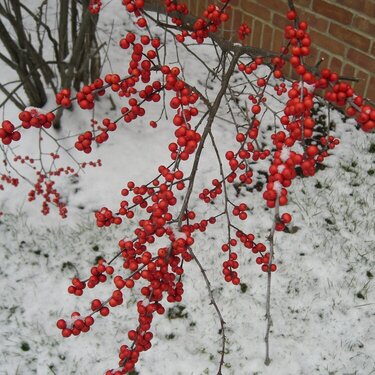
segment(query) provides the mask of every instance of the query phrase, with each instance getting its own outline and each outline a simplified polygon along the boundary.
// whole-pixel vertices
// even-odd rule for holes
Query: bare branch
[[[226,344],[225,329],[225,322],[219,309],[214,297],[210,282],[204,269],[202,265],[191,248],[189,248],[189,251],[193,257],[194,260],[198,266],[202,274],[206,284],[210,299],[210,305],[211,303],[214,307],[218,316],[220,321],[222,341],[221,356],[218,370],[217,375],[222,375],[222,369],[224,362],[225,348]]]
[[[222,81],[222,85],[220,90],[209,112],[209,116],[206,125],[202,134],[200,142],[197,150],[195,156],[191,174],[189,184],[184,200],[180,213],[178,222],[180,228],[182,224],[182,218],[187,208],[193,188],[196,174],[198,170],[198,166],[200,158],[207,136],[208,136],[215,118],[215,116],[220,106],[221,101],[226,91],[231,77],[233,73],[241,53],[241,49],[237,49],[234,55],[226,73]]]

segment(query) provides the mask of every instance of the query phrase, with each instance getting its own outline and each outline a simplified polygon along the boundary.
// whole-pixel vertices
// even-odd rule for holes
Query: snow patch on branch
[[[283,146],[282,150],[281,151],[280,159],[284,162],[286,162],[287,158],[288,160],[290,156],[290,148],[286,146]]]
[[[40,108],[31,106],[29,106],[25,108],[24,111],[33,112],[37,112],[39,114],[43,114],[47,113]]]
[[[186,240],[188,238],[186,234],[186,233],[183,232],[179,230],[177,223],[172,223],[174,224],[169,225],[169,227],[172,231],[175,237],[175,240],[181,239]]]
[[[285,169],[285,165],[281,164],[283,165],[279,165],[277,168],[278,173],[283,173],[281,172]]]
[[[280,182],[279,181],[275,181],[277,182],[274,182],[274,189],[276,192],[278,196],[280,196],[282,188],[282,186]]]

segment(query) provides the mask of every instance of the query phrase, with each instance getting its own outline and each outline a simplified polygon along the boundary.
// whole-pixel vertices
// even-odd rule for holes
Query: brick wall
[[[312,66],[323,57],[322,67],[329,67],[342,75],[359,78],[359,82],[354,84],[355,89],[375,102],[375,0],[294,0],[300,19],[306,20],[310,25],[309,30],[313,43],[312,54],[306,62]],[[278,51],[283,44],[283,29],[287,22],[285,16],[287,9],[287,0],[232,0],[231,20],[226,25],[225,37],[235,39],[235,33],[230,30],[237,30],[239,25],[243,22],[247,22],[252,29],[252,33],[245,42],[265,49]],[[212,1],[204,0],[186,0],[192,13],[198,15]]]

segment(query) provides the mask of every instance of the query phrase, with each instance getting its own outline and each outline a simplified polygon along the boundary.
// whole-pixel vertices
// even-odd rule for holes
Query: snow
[[[277,192],[278,196],[280,195],[282,190],[282,186],[280,182],[279,181],[275,181],[277,182],[274,182],[274,190]]]
[[[285,169],[285,165],[279,165],[277,168],[278,173],[283,173],[281,172]]]
[[[205,232],[196,234],[194,251],[206,270],[217,303],[226,323],[227,349],[223,371],[225,375],[373,374],[375,370],[374,267],[375,178],[374,153],[369,151],[375,137],[357,130],[352,121],[344,122],[337,111],[330,115],[337,125],[333,133],[342,141],[326,161],[327,167],[313,177],[296,179],[288,190],[289,205],[279,209],[292,214],[291,233],[276,232],[275,261],[279,269],[272,277],[271,309],[273,325],[271,329],[271,365],[264,366],[265,303],[266,277],[255,263],[255,256],[248,250],[236,247],[240,264],[241,285],[236,287],[224,282],[221,269],[226,257],[219,248],[227,241],[225,220],[219,220]],[[109,259],[118,251],[118,239],[132,238],[135,220],[116,227],[96,228],[93,212],[105,206],[116,211],[122,198],[120,193],[130,179],[141,184],[152,180],[160,164],[167,165],[169,158],[168,144],[173,138],[174,126],[164,119],[152,130],[147,123],[159,117],[161,104],[151,104],[147,116],[130,125],[121,124],[116,132],[86,160],[102,159],[103,167],[87,168],[79,178],[69,177],[59,180],[57,185],[68,205],[68,219],[63,220],[53,211],[45,218],[40,213],[40,201],[27,203],[27,193],[30,188],[25,182],[17,188],[6,187],[0,194],[0,209],[5,213],[0,219],[1,280],[0,329],[0,374],[101,374],[107,369],[117,367],[118,348],[127,341],[127,331],[137,325],[135,303],[140,297],[138,289],[125,292],[123,305],[114,309],[107,318],[98,317],[91,331],[78,337],[63,339],[55,325],[57,320],[75,311],[88,312],[91,299],[107,297],[112,289],[102,284],[79,299],[65,292],[73,276],[85,277],[99,255]],[[217,373],[221,345],[220,324],[209,299],[204,280],[196,264],[192,262],[185,265],[183,301],[179,304],[166,304],[167,315],[155,317],[153,325],[153,348],[142,355],[136,370],[141,375],[200,375]],[[238,198],[232,185],[228,187],[229,193],[235,202],[247,202],[250,217],[242,225],[250,229],[259,241],[266,241],[272,220],[272,210],[267,209],[261,195],[240,190]],[[101,21],[103,33],[115,22],[113,40],[117,40],[133,27],[121,6],[113,2],[102,10]],[[209,141],[203,151],[194,193],[196,197],[204,187],[210,187],[212,178],[218,177],[218,162]],[[234,130],[226,121],[217,119],[212,129],[221,154],[236,147]],[[90,114],[78,110],[64,114],[63,125],[65,134],[78,134],[90,125]],[[180,49],[178,57],[185,68],[186,79],[202,84],[206,79],[200,65]],[[37,155],[38,132],[30,132],[14,150],[19,154]],[[200,219],[220,212],[220,196],[214,205],[206,205],[196,198],[192,207]],[[110,55],[113,71],[122,70],[127,56],[111,41]],[[110,102],[104,98],[96,105],[95,116],[100,119],[106,116],[115,118],[116,111],[108,112]],[[2,117],[15,121],[19,111],[8,102]],[[206,45],[201,53],[203,61],[214,63],[216,53]],[[53,140],[45,138],[45,154],[56,149]],[[175,44],[169,39],[170,62],[176,62]],[[213,89],[206,92],[211,101],[219,85],[210,82]],[[231,120],[224,104],[219,116]],[[267,101],[269,106],[281,107],[270,95]],[[62,165],[73,162],[65,155],[57,162]],[[273,124],[273,115],[266,114],[263,122]],[[34,172],[25,166],[22,173],[31,177]],[[191,166],[190,160],[183,166],[186,177]],[[281,159],[286,162],[289,150],[283,149]],[[259,162],[259,169],[266,170],[266,162]],[[112,95],[119,111],[120,101]],[[51,94],[48,108],[54,107]],[[107,64],[102,72],[112,71]],[[260,174],[256,181],[266,182]]]
[[[173,223],[170,225],[168,225],[168,229],[169,227],[172,231],[176,241],[179,239],[187,240],[187,234],[179,230],[178,225],[177,223]]]
[[[27,106],[24,110],[29,112],[34,111],[34,113],[43,114],[45,114],[44,110],[41,108],[31,106]]]
[[[281,153],[280,158],[282,162],[285,162],[289,159],[290,155],[290,148],[286,146],[284,146],[281,151]]]

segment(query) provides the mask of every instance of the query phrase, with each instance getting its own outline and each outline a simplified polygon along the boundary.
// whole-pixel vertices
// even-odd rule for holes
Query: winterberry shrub
[[[274,241],[276,232],[285,230],[292,221],[288,208],[288,190],[297,177],[313,176],[339,142],[330,132],[329,125],[318,132],[313,114],[314,107],[317,103],[344,108],[347,115],[354,118],[363,131],[372,132],[375,127],[375,110],[332,70],[308,66],[305,61],[310,54],[311,40],[306,22],[299,20],[292,2],[286,16],[290,24],[284,28],[285,46],[278,52],[263,51],[246,44],[246,37],[252,32],[247,24],[241,24],[234,34],[242,43],[234,43],[220,38],[218,31],[229,18],[230,0],[221,0],[220,5],[210,4],[199,18],[192,16],[185,4],[170,0],[164,0],[164,12],[156,14],[146,7],[144,0],[122,0],[125,9],[132,17],[140,33],[127,32],[119,42],[119,49],[130,58],[126,72],[106,73],[76,93],[64,88],[56,95],[57,107],[49,112],[29,107],[19,114],[19,125],[4,119],[0,128],[0,134],[7,172],[1,175],[2,182],[17,186],[18,178],[11,175],[17,168],[12,163],[26,164],[36,172],[29,200],[42,199],[42,214],[48,214],[50,207],[57,206],[62,217],[67,216],[67,206],[55,186],[55,178],[61,175],[76,175],[87,166],[101,166],[101,161],[79,162],[79,153],[92,154],[99,144],[105,144],[123,125],[140,122],[151,102],[161,103],[161,115],[148,123],[153,129],[166,122],[173,132],[174,140],[165,146],[170,156],[169,165],[162,165],[142,182],[128,181],[121,191],[122,199],[117,208],[102,207],[94,214],[98,228],[124,224],[130,220],[136,221],[135,233],[128,233],[125,224],[123,238],[118,239],[116,254],[101,260],[89,270],[87,278],[73,278],[67,292],[78,297],[102,283],[110,283],[114,289],[111,294],[93,299],[88,310],[72,313],[70,318],[58,319],[57,326],[63,337],[77,336],[90,330],[99,316],[106,317],[117,307],[124,303],[128,289],[134,289],[139,297],[136,306],[138,318],[119,351],[117,368],[106,371],[106,375],[118,375],[132,372],[142,353],[152,348],[152,325],[155,314],[164,315],[167,304],[183,301],[185,264],[192,261],[197,263],[205,280],[210,299],[220,319],[222,338],[218,374],[222,373],[225,349],[225,323],[214,297],[204,267],[200,262],[195,245],[197,233],[207,231],[218,222],[224,222],[227,229],[222,236],[221,250],[225,258],[221,272],[225,281],[236,286],[241,282],[239,252],[255,253],[255,262],[267,276],[266,329],[266,365],[270,362],[269,350],[271,275],[278,269],[274,254]],[[69,138],[70,146],[49,132],[56,110],[73,106],[92,113],[99,98],[113,93],[125,101],[116,118],[91,119],[90,127],[82,133]],[[253,194],[261,194],[272,218],[267,242],[257,238],[248,225],[249,203],[232,193],[242,187],[251,188]],[[38,132],[39,144],[48,136],[58,148],[47,156],[52,159],[48,168],[42,161],[16,155],[12,146],[30,131]],[[207,83],[190,82],[184,78],[189,69],[178,61],[175,65],[165,63],[168,50],[165,45],[167,37],[173,36],[177,49],[183,48],[198,60],[207,77]],[[195,190],[199,167],[204,157],[203,149],[209,142],[217,162],[216,175],[211,184],[199,192]],[[222,152],[220,142],[214,135],[213,127],[223,111],[230,115],[231,132],[238,146]],[[208,43],[213,45],[217,54],[217,65],[213,68],[194,51]],[[255,189],[260,164],[268,166],[265,185]],[[55,163],[62,153],[69,154],[75,166],[58,167]],[[195,207],[215,203],[212,215],[203,218]],[[285,79],[283,70],[289,63],[299,78],[291,82]],[[102,2],[91,0],[90,8],[91,13],[99,13]],[[218,91],[208,92],[208,80],[217,82]],[[270,95],[277,99],[278,107],[269,106]],[[164,39],[155,35],[158,29],[164,32]]]

